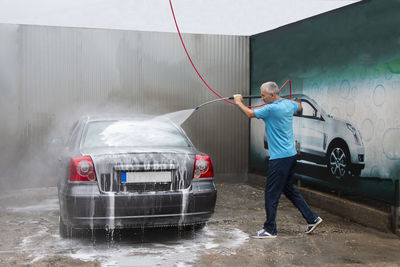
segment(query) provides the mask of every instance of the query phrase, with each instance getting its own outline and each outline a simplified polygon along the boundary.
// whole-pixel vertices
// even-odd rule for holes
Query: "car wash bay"
[[[12,265],[59,263],[80,264],[84,261],[120,265],[154,265],[163,263],[172,266],[182,264],[256,264],[284,265],[398,263],[399,239],[389,231],[378,231],[364,227],[317,208],[318,213],[324,218],[324,224],[311,236],[303,235],[304,222],[295,209],[283,197],[278,211],[279,239],[270,241],[249,240],[248,235],[258,229],[264,220],[263,189],[245,183],[250,173],[264,173],[268,155],[263,144],[263,127],[253,120],[250,124],[235,107],[224,103],[212,104],[198,110],[182,125],[198,149],[209,154],[213,160],[218,192],[215,213],[205,228],[197,232],[146,230],[117,233],[112,237],[103,232],[70,240],[61,239],[58,234],[57,178],[51,167],[54,163],[49,154],[52,138],[64,134],[78,116],[89,113],[137,113],[160,114],[191,108],[215,98],[207,90],[190,67],[176,34],[110,30],[0,24],[2,65],[1,85],[3,93],[0,116],[4,126],[0,130],[1,142],[1,213],[2,227],[1,264]],[[391,10],[384,5],[369,2],[351,6],[269,32],[250,37],[238,36],[183,34],[193,59],[207,80],[226,97],[235,93],[256,94],[265,77],[281,84],[291,78],[295,93],[304,94],[334,119],[333,124],[344,124],[342,139],[357,144],[352,129],[360,132],[362,148],[356,155],[365,155],[361,176],[339,177],[326,176],[327,165],[305,160],[298,163],[304,167],[299,178],[325,184],[329,190],[346,192],[361,183],[362,192],[351,190],[396,208],[395,182],[398,177],[398,146],[398,122],[385,114],[395,111],[399,90],[398,20],[378,11],[373,18],[370,10]],[[328,124],[320,134],[327,145],[319,149],[308,142],[317,134],[300,135],[299,148],[307,148],[310,154],[322,155],[328,151],[331,132]],[[353,17],[356,30],[339,23]],[[372,32],[368,20],[382,22]],[[332,31],[315,28],[316,24],[336,28]],[[279,67],[265,66],[263,62],[277,62]],[[299,122],[300,133],[311,132]],[[344,49],[342,43],[353,44]],[[336,32],[332,38],[328,32]]]

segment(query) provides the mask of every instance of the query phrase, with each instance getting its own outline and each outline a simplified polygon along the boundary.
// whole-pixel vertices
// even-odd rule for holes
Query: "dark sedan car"
[[[181,128],[170,121],[156,117],[137,116],[133,117],[86,117],[79,120],[74,126],[65,147],[62,159],[63,172],[60,176],[58,187],[60,210],[60,236],[70,236],[74,229],[108,229],[187,225],[203,225],[213,215],[217,194],[214,182],[213,167],[209,156],[198,151]]]

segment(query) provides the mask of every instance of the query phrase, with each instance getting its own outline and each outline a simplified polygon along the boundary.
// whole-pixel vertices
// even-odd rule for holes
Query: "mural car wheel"
[[[352,171],[352,175],[356,176],[354,177],[359,177],[361,173],[361,170],[363,169],[359,168],[354,168]]]
[[[349,171],[349,166],[350,164],[349,159],[350,159],[348,151],[344,146],[334,146],[330,151],[328,155],[329,155],[328,162],[329,173],[333,176],[339,179],[347,176]]]

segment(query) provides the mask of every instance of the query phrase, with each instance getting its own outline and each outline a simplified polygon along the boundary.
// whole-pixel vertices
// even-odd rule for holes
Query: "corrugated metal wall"
[[[59,130],[68,127],[72,121],[83,114],[106,113],[138,113],[161,114],[194,107],[206,101],[216,98],[206,87],[196,75],[184,53],[177,34],[164,33],[38,26],[0,24],[0,124],[0,162],[2,186],[10,183],[8,177],[15,177],[12,183],[27,185],[49,183],[55,185],[56,178],[49,177],[36,180],[35,176],[44,176],[49,164],[44,153],[47,149],[49,138],[60,134]],[[215,103],[198,110],[183,126],[198,149],[211,155],[214,163],[217,176],[238,180],[246,180],[248,151],[248,121],[234,106],[224,103]],[[236,92],[249,93],[249,37],[212,35],[185,34],[184,39],[193,60],[208,83],[222,95],[229,96]]]

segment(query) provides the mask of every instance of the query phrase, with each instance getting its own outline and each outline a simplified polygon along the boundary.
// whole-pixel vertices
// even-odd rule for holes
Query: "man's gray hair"
[[[265,89],[267,93],[273,93],[277,95],[279,95],[279,89],[276,83],[274,82],[268,81],[270,82],[266,82],[261,85],[260,90]]]

